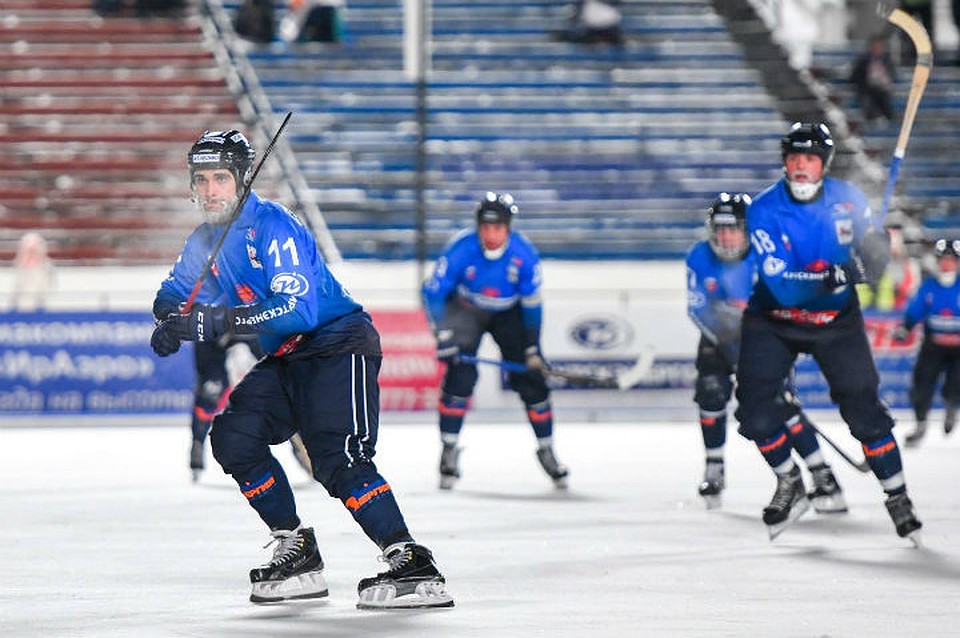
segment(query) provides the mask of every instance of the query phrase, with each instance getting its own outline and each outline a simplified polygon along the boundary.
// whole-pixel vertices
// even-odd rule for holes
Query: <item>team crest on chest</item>
[[[854,236],[852,219],[848,218],[843,219],[835,219],[835,229],[838,243],[842,245],[849,244],[853,241]]]

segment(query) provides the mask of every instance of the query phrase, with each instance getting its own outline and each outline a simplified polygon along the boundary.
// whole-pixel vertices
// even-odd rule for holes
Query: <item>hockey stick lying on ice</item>
[[[836,453],[855,469],[863,473],[871,472],[871,469],[866,458],[862,461],[858,462],[843,450],[840,446],[827,436],[816,426],[811,422],[809,424],[815,433],[820,437],[831,447],[836,451]]]
[[[254,181],[266,160],[269,156],[292,115],[292,111],[287,113],[253,171],[245,182],[232,212],[217,242],[214,246],[187,300],[181,309],[181,314],[189,314],[202,287],[212,268],[214,262],[223,244],[229,229],[234,223],[248,198]]]
[[[875,222],[876,228],[882,228],[884,218],[887,213],[906,148],[912,129],[915,117],[930,74],[933,63],[932,47],[930,37],[923,25],[909,14],[900,9],[889,9],[880,4],[877,11],[880,16],[901,29],[910,37],[916,51],[916,62],[913,72],[912,83],[904,113],[898,138],[889,171],[888,179],[882,205]]]
[[[591,375],[568,372],[549,367],[543,372],[547,376],[597,389],[614,389],[625,390],[631,387],[650,372],[654,363],[655,353],[652,347],[648,346],[642,350],[637,362],[621,375],[600,377]],[[522,373],[532,372],[530,368],[522,363],[481,358],[476,356],[460,354],[457,359],[462,363],[493,365],[507,372]]]

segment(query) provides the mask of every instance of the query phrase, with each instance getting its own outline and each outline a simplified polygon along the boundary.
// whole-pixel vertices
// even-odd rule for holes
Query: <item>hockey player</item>
[[[724,192],[709,207],[706,222],[708,239],[695,244],[686,256],[688,313],[701,332],[696,361],[697,376],[694,402],[699,406],[701,431],[706,455],[705,474],[698,491],[709,509],[719,507],[722,491],[725,487],[724,454],[727,425],[727,406],[733,393],[733,378],[739,353],[741,320],[755,277],[755,261],[747,258],[749,249],[746,232],[746,211],[752,200],[746,193],[731,194]],[[847,512],[847,507],[841,489],[823,455],[810,421],[797,404],[797,410],[784,424],[793,448],[800,454],[811,473],[815,487],[808,496],[819,513]],[[784,401],[797,403],[790,384],[784,384]]]
[[[928,413],[931,407],[935,389],[941,374],[945,377],[941,391],[945,404],[944,433],[948,434],[954,429],[960,397],[960,284],[957,280],[958,260],[960,256],[960,241],[941,238],[933,246],[938,269],[935,274],[927,277],[906,307],[902,325],[893,334],[894,341],[906,341],[913,327],[922,322],[924,327],[922,344],[914,364],[910,397],[916,420],[915,430],[906,436],[905,443],[908,447],[918,445],[926,433]]]
[[[552,444],[553,420],[549,389],[542,373],[546,367],[540,348],[542,309],[540,294],[541,268],[537,251],[525,236],[510,227],[518,208],[511,195],[488,192],[475,208],[476,228],[462,231],[449,242],[423,286],[423,299],[427,315],[436,337],[438,359],[447,364],[439,406],[439,426],[442,445],[440,464],[440,488],[450,490],[460,475],[458,439],[478,375],[476,366],[459,360],[460,353],[476,355],[483,334],[489,333],[497,344],[505,361],[527,364],[528,373],[509,373],[508,382],[522,399],[538,445],[536,454],[541,466],[557,487],[563,489],[567,486],[568,469],[557,460]]]
[[[755,197],[747,215],[749,235],[758,266],[758,277],[743,318],[737,377],[738,418],[742,434],[753,441],[778,478],[775,492],[762,520],[777,533],[803,512],[806,495],[800,471],[790,456],[789,439],[782,425],[795,409],[782,400],[782,380],[787,377],[799,353],[809,353],[819,365],[842,416],[853,436],[861,442],[868,462],[887,496],[886,506],[899,536],[914,539],[921,526],[907,492],[900,451],[892,434],[894,421],[878,395],[879,381],[854,285],[863,281],[874,281],[883,273],[890,250],[884,236],[873,230],[873,216],[863,193],[850,183],[825,176],[834,154],[834,142],[827,127],[819,123],[795,123],[781,141],[784,177]]]
[[[210,253],[210,237],[226,233],[209,278],[214,299],[224,298],[224,304],[195,304],[187,314],[172,313],[157,325],[150,343],[160,357],[176,352],[181,341],[214,342],[228,335],[254,335],[266,354],[232,391],[227,408],[215,418],[210,436],[215,460],[235,479],[244,497],[268,527],[276,545],[271,561],[250,571],[253,603],[326,596],[328,592],[314,531],[301,523],[290,484],[270,448],[299,431],[309,453],[315,478],[346,507],[367,536],[380,547],[389,569],[358,584],[359,608],[430,607],[454,605],[430,551],[412,538],[389,485],[373,463],[378,432],[380,347],[378,333],[360,304],[350,297],[323,262],[311,233],[289,211],[251,191],[234,223],[228,223],[252,168],[255,152],[240,131],[206,131],[192,146],[188,155],[191,189],[205,221],[189,238],[157,295],[158,300],[186,301]]]

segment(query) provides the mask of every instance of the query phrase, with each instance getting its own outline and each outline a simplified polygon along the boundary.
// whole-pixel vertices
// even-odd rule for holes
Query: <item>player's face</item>
[[[717,244],[725,251],[736,251],[742,249],[746,244],[746,233],[741,227],[735,226],[718,226],[715,231]]]
[[[198,205],[206,221],[213,223],[223,223],[232,211],[237,195],[237,184],[232,172],[226,169],[205,169],[196,171],[193,175],[192,188]]]
[[[955,256],[950,254],[946,254],[938,257],[938,267],[941,272],[956,273],[958,269],[958,258]]]
[[[824,172],[822,160],[818,155],[803,153],[789,153],[784,160],[784,169],[788,180],[797,183],[816,183],[822,180]]]
[[[480,241],[484,249],[490,251],[496,250],[503,246],[509,235],[509,225],[501,223],[484,223],[479,225],[478,232]]]

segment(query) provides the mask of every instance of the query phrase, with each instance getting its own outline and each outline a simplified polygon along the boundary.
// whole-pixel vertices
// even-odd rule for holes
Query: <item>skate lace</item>
[[[795,479],[791,476],[778,477],[778,481],[776,489],[769,507],[785,508],[793,502]]]
[[[293,531],[283,530],[276,530],[271,532],[273,538],[264,546],[264,550],[275,543],[277,543],[273,556],[270,562],[271,565],[278,565],[291,560],[302,550],[302,541],[300,535]]]
[[[827,492],[831,492],[835,490],[837,486],[833,474],[829,468],[821,468],[812,472],[812,476],[815,487],[820,488]]]
[[[380,575],[390,575],[395,573],[411,561],[413,557],[412,550],[412,545],[406,545],[394,551],[386,551],[377,559],[388,564],[388,570],[384,572]]]

